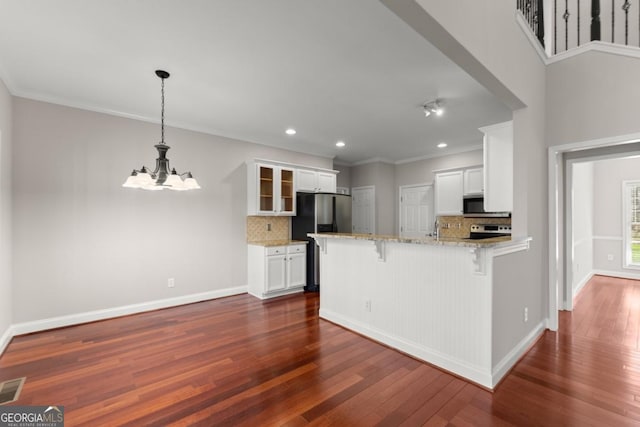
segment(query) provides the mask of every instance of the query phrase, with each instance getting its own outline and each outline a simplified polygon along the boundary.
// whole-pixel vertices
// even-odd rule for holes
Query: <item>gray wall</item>
[[[479,149],[471,151],[448,155],[410,162],[397,165],[395,176],[397,186],[420,184],[429,184],[434,182],[434,171],[469,167],[483,165],[483,153],[482,149]],[[482,145],[482,138],[477,143]]]
[[[351,166],[333,164],[333,169],[339,171],[337,178],[337,187],[351,188]]]
[[[12,167],[11,159],[12,151],[12,99],[4,84],[0,79],[0,351],[2,351],[2,337],[7,331],[12,322],[12,205],[11,189]]]
[[[628,77],[640,74],[640,61],[636,58],[591,51],[552,64],[547,67],[547,139],[550,146],[591,140],[640,132],[640,122],[638,118],[638,99],[640,99],[640,85]]]
[[[210,291],[246,286],[246,161],[257,157],[330,168],[332,160],[169,127],[165,133],[172,165],[179,170],[190,168],[202,186],[202,190],[190,192],[151,192],[121,188],[131,170],[144,164],[153,168],[157,152],[153,146],[159,139],[159,125],[14,97],[14,140],[13,149],[14,185],[13,322],[17,323]],[[167,288],[168,277],[175,277],[175,288]]]
[[[640,180],[640,158],[602,160],[594,162],[594,199],[598,201],[594,205],[594,222],[593,227],[594,243],[593,261],[595,271],[616,272],[626,274],[640,274],[639,270],[623,269],[623,243],[622,182],[626,180]],[[609,254],[613,255],[613,260],[609,262],[607,257]]]
[[[590,277],[593,269],[593,228],[594,206],[594,162],[582,162],[573,165],[572,189],[572,240],[571,244],[573,259],[568,261],[572,264],[571,284],[574,291],[574,299],[579,286],[584,285],[585,280]]]
[[[376,234],[394,234],[395,218],[395,193],[396,189],[395,182],[395,165],[381,162],[373,162],[365,164],[351,167],[351,188],[366,186],[375,186],[376,224]]]
[[[342,175],[343,171],[347,171],[350,181],[350,187],[375,186],[376,192],[376,229],[378,234],[399,234],[399,187],[404,185],[425,184],[430,184],[434,182],[434,172],[441,170],[460,168],[482,165],[483,160],[482,149],[414,161],[395,165],[381,162],[376,162],[348,167],[335,166],[341,172],[338,176]]]

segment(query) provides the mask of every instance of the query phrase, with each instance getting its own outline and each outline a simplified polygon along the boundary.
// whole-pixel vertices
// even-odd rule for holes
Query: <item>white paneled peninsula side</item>
[[[323,233],[309,234],[320,248],[320,317],[350,329],[466,378],[488,388],[493,388],[508,369],[509,359],[496,366],[492,352],[493,263],[496,258],[529,249],[530,238],[514,239],[503,237],[479,240],[432,238],[411,239],[392,236]]]

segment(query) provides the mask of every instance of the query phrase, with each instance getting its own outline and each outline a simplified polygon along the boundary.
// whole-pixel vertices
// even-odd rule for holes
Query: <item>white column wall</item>
[[[572,239],[570,243],[572,256],[567,265],[572,265],[571,282],[573,299],[592,275],[593,267],[593,247],[594,189],[594,162],[585,162],[573,164],[572,195],[573,205],[571,210],[572,214]]]
[[[11,158],[12,154],[12,99],[4,83],[0,79],[0,355],[10,339],[10,327],[13,315],[12,298],[12,288],[13,284],[12,271],[12,166]]]
[[[517,274],[521,278],[518,284],[519,291],[508,298],[499,298],[494,301],[494,314],[505,321],[492,324],[493,345],[498,351],[494,356],[494,362],[508,355],[508,349],[514,348],[548,317],[547,309],[549,298],[547,287],[548,270],[547,255],[547,159],[545,135],[546,85],[546,68],[515,20],[515,3],[490,0],[465,0],[454,2],[419,0],[382,0],[386,5],[514,111],[514,201],[512,227],[515,236],[531,236],[533,240],[529,251],[524,256],[527,262],[499,264],[495,267],[506,271],[497,278],[507,278]],[[511,310],[512,306],[529,308],[530,323],[522,324],[520,310]],[[509,285],[504,283],[497,287]]]

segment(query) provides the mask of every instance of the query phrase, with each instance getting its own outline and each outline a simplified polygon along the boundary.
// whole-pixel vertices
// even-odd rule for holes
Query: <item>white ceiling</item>
[[[465,150],[482,144],[478,127],[511,119],[511,111],[377,0],[0,0],[0,75],[14,95],[159,122],[160,81],[153,72],[160,67],[172,73],[166,84],[166,122],[170,125],[330,157],[346,164],[377,159],[395,162]],[[425,118],[420,105],[436,98],[444,99],[447,111],[442,117]],[[289,126],[299,131],[293,138],[284,134]],[[347,147],[340,149],[335,147],[336,140],[345,140]],[[435,147],[438,142],[448,142],[446,152]],[[179,141],[166,141],[177,146]]]

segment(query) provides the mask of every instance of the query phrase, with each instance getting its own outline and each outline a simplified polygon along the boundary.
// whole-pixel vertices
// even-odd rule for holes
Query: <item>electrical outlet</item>
[[[271,231],[271,223],[267,223],[267,231]]]
[[[613,261],[614,259],[614,255],[612,254],[608,254],[607,256],[607,260],[609,261]]]
[[[370,312],[371,312],[371,300],[367,299],[366,301],[365,299],[365,311]]]
[[[524,307],[523,315],[523,319],[525,323],[528,322],[528,307]]]
[[[168,281],[168,288],[174,288],[175,286],[175,279],[173,278],[169,278]]]

